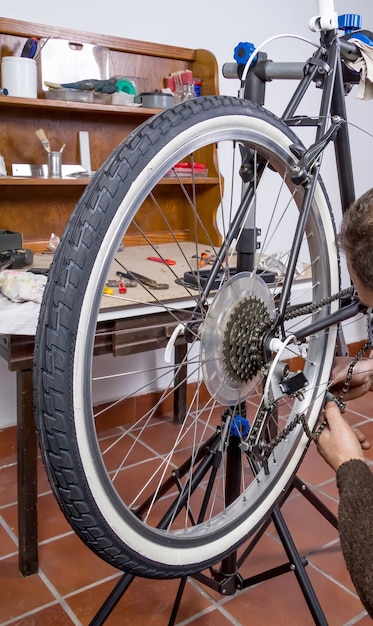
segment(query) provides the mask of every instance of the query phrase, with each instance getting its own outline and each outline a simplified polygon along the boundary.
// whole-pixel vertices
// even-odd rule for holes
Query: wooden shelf
[[[83,177],[75,178],[71,177],[67,178],[57,178],[35,177],[25,177],[17,176],[15,177],[8,176],[4,177],[0,177],[0,186],[8,186],[10,185],[14,187],[20,186],[24,187],[29,186],[37,187],[42,186],[85,186],[89,183],[91,179],[87,177]]]
[[[73,186],[87,186],[92,179],[88,177],[76,177],[56,178],[38,177],[7,176],[3,177],[0,177],[0,186]],[[217,177],[198,177],[194,179],[190,177],[183,177],[181,180],[184,185],[189,185],[193,184],[198,185],[215,185],[219,182]],[[165,177],[158,183],[162,185],[179,185],[179,179]]]
[[[108,104],[103,104],[99,102],[94,102],[90,103],[86,102],[68,101],[40,98],[25,98],[6,96],[0,96],[0,112],[3,107],[11,106],[12,108],[16,107],[22,109],[35,109],[39,108],[49,110],[65,112],[68,111],[79,111],[87,113],[108,113],[122,115],[127,117],[132,115],[136,117],[150,117],[160,111],[160,109],[138,106],[127,106]]]
[[[12,171],[12,164],[41,164],[46,162],[46,152],[34,133],[40,128],[44,129],[53,149],[58,150],[64,143],[63,164],[80,165],[79,131],[87,131],[89,135],[92,171],[97,171],[105,160],[130,133],[146,120],[158,113],[159,109],[144,107],[133,107],[97,102],[81,102],[46,99],[42,84],[41,54],[37,57],[38,75],[38,97],[34,99],[0,96],[0,149],[8,174]],[[0,17],[0,49],[3,56],[19,56],[28,37],[33,36],[94,44],[108,49],[108,71],[110,76],[132,76],[146,83],[149,91],[162,88],[164,79],[170,73],[189,69],[202,80],[202,95],[218,94],[218,71],[215,57],[211,52],[201,49],[191,49],[139,41],[15,20]],[[57,179],[40,177],[0,176],[0,228],[23,233],[23,245],[34,250],[43,249],[52,232],[61,236],[75,206],[91,179],[66,177]],[[215,229],[216,213],[220,201],[219,180],[216,175],[215,156],[212,150],[202,150],[201,161],[206,163],[209,176],[196,179],[201,218],[207,224],[213,241],[219,237]],[[186,216],[187,198],[177,189],[178,179],[168,177],[159,182],[157,192],[170,216],[173,228],[187,238],[190,228]],[[146,201],[140,211],[144,232],[159,231],[159,241],[167,237]],[[137,245],[137,237],[129,230],[127,238]],[[185,187],[192,185],[192,178],[182,178]],[[63,57],[55,61],[63,65]]]

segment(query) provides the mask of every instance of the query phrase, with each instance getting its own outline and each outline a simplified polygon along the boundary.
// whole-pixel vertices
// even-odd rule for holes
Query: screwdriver
[[[29,38],[28,38],[23,48],[21,53],[21,57],[24,57],[32,59],[34,58],[38,47],[38,39],[35,37],[31,37]]]

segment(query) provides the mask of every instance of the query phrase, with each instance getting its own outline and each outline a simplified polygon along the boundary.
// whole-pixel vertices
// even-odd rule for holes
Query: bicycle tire
[[[232,405],[239,416],[256,410],[263,398],[262,363],[244,366],[240,354],[234,354],[243,383],[237,380],[229,355],[245,320],[246,341],[255,335],[251,315],[266,316],[265,329],[272,325],[276,296],[282,289],[277,280],[274,288],[261,280],[257,273],[240,273],[227,279],[225,274],[218,290],[202,296],[188,285],[184,293],[190,307],[160,302],[147,286],[137,284],[157,311],[162,309],[185,326],[185,312],[195,308],[204,320],[189,342],[193,345],[176,371],[164,365],[145,368],[147,378],[114,402],[124,404],[123,422],[107,435],[108,446],[100,441],[101,416],[94,416],[92,391],[97,383],[91,369],[103,290],[117,255],[118,245],[131,229],[144,236],[135,218],[146,197],[152,199],[170,169],[189,154],[200,155],[205,145],[232,147],[232,152],[248,147],[264,166],[258,186],[258,203],[260,193],[272,191],[272,180],[280,179],[280,191],[275,198],[286,192],[286,211],[295,199],[292,216],[298,215],[305,188],[292,184],[288,175],[297,160],[291,150],[292,144],[301,145],[295,134],[280,120],[260,106],[228,96],[201,97],[160,113],[134,131],[111,155],[96,174],[75,209],[55,255],[42,304],[35,343],[34,374],[35,411],[43,459],[55,495],[72,528],[95,553],[117,568],[135,575],[159,578],[172,578],[191,574],[215,563],[247,539],[267,517],[295,475],[309,441],[299,423],[263,463],[250,461],[241,449],[246,418],[239,417],[238,432],[223,430],[232,427]],[[298,345],[309,389],[276,401],[276,410],[269,411],[263,441],[270,440],[272,428],[278,433],[300,413],[304,413],[310,429],[315,427],[333,361],[336,329],[328,329]],[[305,253],[311,291],[303,297],[315,303],[339,291],[339,270],[333,219],[322,182],[317,184],[301,253]],[[201,515],[201,503],[209,486],[207,474],[197,481],[191,497],[165,514],[165,502],[173,496],[180,503],[186,489],[192,492],[187,473],[179,478],[183,485],[178,489],[177,479],[165,494],[166,468],[173,477],[188,458],[194,475],[200,467],[205,438],[214,444],[221,460],[213,484],[215,493],[205,502],[208,513]],[[228,504],[224,488],[226,448],[233,444],[241,455],[239,491]],[[199,237],[218,253],[217,241],[209,239],[198,216],[198,194],[200,189],[191,180],[178,182],[183,194],[189,184],[188,200],[195,227],[194,237]],[[186,376],[187,403],[183,424],[174,425],[168,399]],[[225,364],[217,386],[215,367],[201,371],[200,351],[218,350]],[[266,223],[259,261],[272,244],[273,218]],[[138,379],[137,358],[124,359],[126,379]],[[336,301],[311,314],[312,320],[327,316],[339,306]],[[293,218],[276,220],[277,231],[291,231]],[[144,493],[146,514],[140,513],[133,503]],[[158,255],[158,243],[148,231],[146,242]],[[230,219],[222,242],[234,239]],[[141,413],[141,399],[150,397],[152,404]],[[174,268],[163,263],[161,269],[175,279]],[[120,459],[115,469],[108,460],[113,451]],[[163,482],[150,490],[158,470]],[[181,251],[186,244],[184,239],[172,239]],[[165,225],[173,227],[154,201]],[[141,484],[140,467],[150,467]],[[183,372],[187,359],[193,375]],[[149,438],[158,427],[160,436],[154,440]],[[162,383],[166,371],[170,380]],[[152,449],[162,441],[161,450]],[[118,449],[123,444],[127,454]]]

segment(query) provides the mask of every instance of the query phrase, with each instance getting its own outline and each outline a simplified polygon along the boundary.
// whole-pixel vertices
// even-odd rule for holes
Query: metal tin
[[[174,99],[172,94],[164,93],[160,91],[155,91],[153,92],[145,92],[141,93],[135,97],[135,102],[140,103],[145,107],[154,108],[168,108],[174,105]]]

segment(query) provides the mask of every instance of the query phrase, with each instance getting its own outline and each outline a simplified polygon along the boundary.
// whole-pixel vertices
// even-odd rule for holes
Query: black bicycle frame
[[[334,140],[334,146],[342,211],[346,211],[355,198],[355,192],[345,100],[345,90],[341,56],[344,52],[350,59],[352,54],[356,54],[356,46],[338,38],[337,30],[321,34],[320,46],[312,57],[305,64],[287,63],[275,63],[266,59],[266,55],[262,55],[249,71],[242,87],[243,96],[251,100],[256,99],[258,104],[264,104],[265,96],[265,83],[274,78],[301,78],[282,116],[283,121],[290,126],[316,126],[315,143],[322,142],[332,117],[343,120]],[[310,167],[307,180],[304,184],[305,192],[288,264],[288,269],[281,292],[281,297],[278,307],[278,316],[275,328],[282,324],[290,294],[298,255],[312,203],[315,185],[319,177],[320,158]],[[313,81],[322,88],[322,93],[318,117],[310,117],[296,116],[296,111]],[[321,320],[302,329],[300,338],[349,318],[358,312],[359,304],[352,304],[325,319]]]
[[[320,34],[320,45],[312,57],[304,63],[292,62],[275,62],[268,60],[265,53],[259,52],[257,61],[249,70],[245,79],[241,84],[241,96],[260,105],[265,105],[265,87],[267,82],[278,79],[298,79],[298,84],[281,118],[289,126],[299,127],[306,126],[315,126],[315,144],[322,144],[332,117],[342,121],[334,138],[333,137],[342,212],[346,211],[355,198],[355,192],[345,100],[345,91],[342,58],[353,60],[359,57],[359,52],[355,45],[339,37],[337,30]],[[242,195],[241,201],[231,226],[231,237],[220,250],[203,289],[203,299],[206,300],[222,267],[231,241],[240,232],[237,242],[237,271],[253,271],[255,254],[257,247],[257,229],[254,225],[242,227],[243,221],[253,200],[255,192],[254,183],[248,183]],[[315,186],[319,178],[320,158],[316,158],[316,162],[312,162],[307,173],[307,180],[303,183],[305,191],[288,264],[288,270],[282,287],[275,328],[282,326],[290,294],[299,251],[312,204]],[[298,339],[302,338],[352,317],[359,311],[360,304],[356,301],[345,306],[336,313],[311,324],[301,329]],[[321,88],[322,93],[318,116],[307,117],[294,114],[312,83]],[[254,164],[253,168],[260,179],[262,164]],[[358,82],[359,78],[349,73],[348,82]]]

